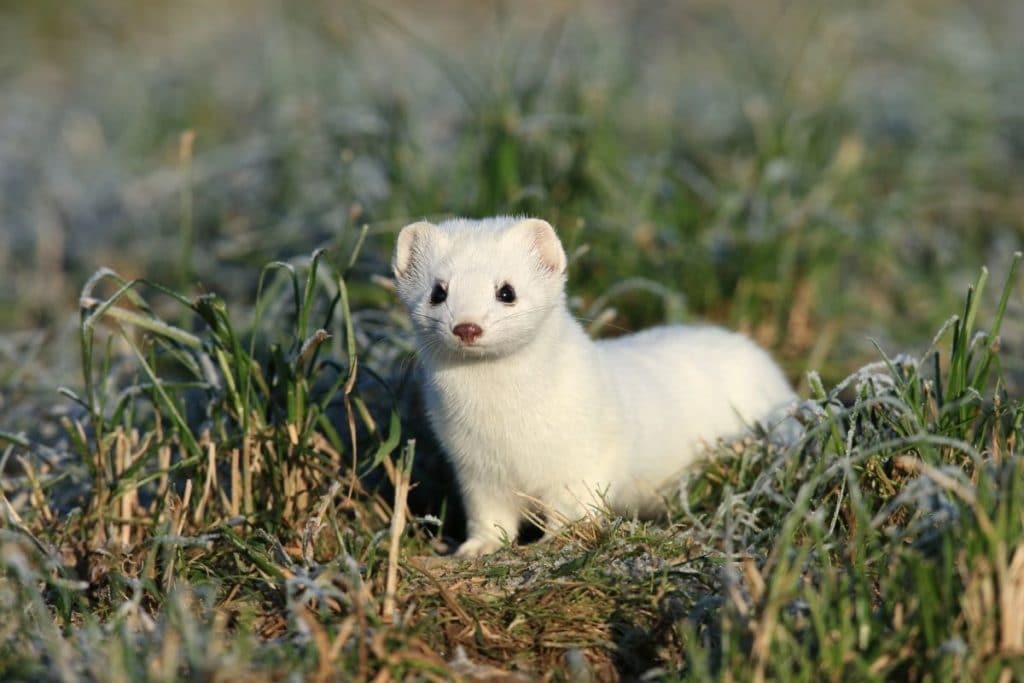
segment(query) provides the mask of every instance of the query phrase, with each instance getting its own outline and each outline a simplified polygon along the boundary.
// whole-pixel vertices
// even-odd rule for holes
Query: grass
[[[671,9],[596,3],[528,13],[460,6],[458,19],[415,16],[403,5],[254,4],[240,33],[238,7],[128,9],[110,0],[91,0],[60,14],[34,3],[4,9],[0,73],[15,94],[1,121],[22,145],[0,145],[0,202],[11,230],[0,243],[0,412],[0,678],[7,680],[310,680],[489,678],[729,680],[1013,680],[1024,677],[1024,542],[1019,280],[1021,119],[1012,99],[1020,18],[1009,5],[899,5],[688,3]],[[570,249],[572,306],[601,335],[659,322],[709,319],[745,330],[774,351],[803,393],[806,438],[788,449],[755,437],[721,446],[681,484],[679,505],[665,523],[584,519],[553,541],[507,548],[480,562],[455,562],[437,551],[462,533],[461,510],[442,456],[426,428],[413,384],[410,329],[383,275],[396,228],[426,215],[534,212],[555,222]]]
[[[242,337],[214,296],[189,300],[155,286],[202,322],[198,335],[161,320],[139,292],[145,285],[102,271],[87,283],[82,298],[83,395],[67,394],[81,409],[64,420],[67,450],[46,448],[10,434],[3,458],[20,482],[14,502],[4,497],[5,626],[0,659],[8,679],[172,680],[197,676],[276,678],[295,671],[312,678],[482,676],[510,668],[526,675],[712,678],[993,678],[1021,676],[1024,663],[1019,607],[1024,597],[1024,467],[1017,451],[1024,409],[991,374],[999,366],[998,333],[1016,278],[1011,269],[994,322],[979,332],[978,306],[988,273],[970,290],[963,314],[951,320],[949,357],[887,358],[863,369],[829,392],[816,379],[802,413],[808,435],[788,449],[754,437],[723,448],[684,482],[679,508],[668,526],[619,520],[583,520],[553,542],[507,549],[474,564],[436,557],[433,550],[449,492],[406,507],[417,458],[438,459],[429,449],[421,453],[399,421],[385,428],[372,415],[358,370],[355,330],[342,269],[333,269],[318,251],[301,266],[270,265],[256,311],[279,310],[281,318],[258,325],[282,338]],[[336,361],[322,353],[332,342],[332,329],[344,351]],[[114,326],[98,354],[99,322]],[[130,350],[130,361],[118,361],[114,340]]]

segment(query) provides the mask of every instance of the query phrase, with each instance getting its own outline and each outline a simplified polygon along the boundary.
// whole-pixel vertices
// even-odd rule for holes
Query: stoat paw
[[[467,558],[472,558],[477,557],[491,553],[500,548],[500,542],[482,538],[471,538],[463,542],[454,553],[456,557]]]

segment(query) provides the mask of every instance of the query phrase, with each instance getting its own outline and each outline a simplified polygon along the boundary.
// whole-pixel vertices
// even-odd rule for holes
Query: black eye
[[[440,282],[434,285],[429,301],[433,305],[438,305],[444,302],[447,297],[447,290]]]
[[[497,300],[507,304],[515,303],[516,298],[516,294],[514,289],[510,284],[504,284],[497,290],[496,295]]]

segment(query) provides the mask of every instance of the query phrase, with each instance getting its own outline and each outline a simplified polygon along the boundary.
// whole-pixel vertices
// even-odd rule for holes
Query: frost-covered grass
[[[1022,239],[1021,13],[1010,3],[726,3],[537,5],[527,12],[460,2],[428,16],[398,3],[176,3],[165,8],[89,0],[57,13],[46,1],[4,8],[0,21],[0,327],[0,592],[0,680],[241,680],[468,677],[843,680],[1012,680],[1024,677],[1024,485],[1020,275],[1013,256]],[[422,216],[532,212],[552,220],[570,246],[572,305],[598,335],[664,321],[709,319],[743,329],[771,348],[804,394],[805,439],[786,449],[757,438],[721,447],[689,477],[671,519],[655,524],[616,519],[582,521],[553,541],[508,548],[475,563],[455,562],[439,551],[463,530],[457,496],[412,387],[409,326],[384,275],[395,230]]]
[[[454,495],[433,449],[417,447],[415,424],[400,422],[399,414],[416,415],[415,400],[383,398],[381,388],[402,385],[402,338],[380,340],[372,354],[346,294],[345,267],[332,268],[319,251],[301,265],[272,264],[264,272],[253,335],[234,329],[222,301],[208,295],[191,300],[102,271],[87,283],[80,302],[84,390],[64,393],[75,407],[60,419],[65,436],[51,447],[6,434],[3,510],[0,663],[7,679],[169,680],[208,677],[278,678],[290,674],[326,678],[487,676],[505,670],[533,676],[649,676],[697,679],[1001,678],[1024,676],[1024,460],[1019,453],[1024,404],[1007,394],[1000,377],[998,332],[1017,277],[1011,271],[994,320],[985,326],[976,315],[987,272],[970,291],[964,312],[945,327],[950,352],[881,359],[829,391],[813,376],[811,396],[799,411],[807,436],[788,448],[756,437],[722,447],[688,478],[677,511],[663,524],[611,519],[581,521],[553,541],[509,548],[471,564],[437,556],[439,524],[458,519],[444,508]],[[198,322],[194,333],[159,318],[140,291],[171,298]],[[398,412],[374,417],[383,404]]]

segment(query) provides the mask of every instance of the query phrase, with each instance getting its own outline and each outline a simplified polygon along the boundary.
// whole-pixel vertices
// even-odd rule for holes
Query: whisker
[[[629,334],[635,332],[635,330],[607,322],[602,321],[602,327]],[[592,323],[600,319],[598,318],[589,318],[582,316],[574,316],[572,317],[579,322],[584,323]]]
[[[523,310],[513,313],[494,322],[491,327],[497,327],[499,324],[525,316],[541,314],[559,307],[556,305],[549,305],[547,306],[539,306]]]
[[[409,312],[410,317],[411,317],[423,320],[427,320],[435,322],[441,322],[440,318],[436,318],[432,316],[414,311]]]

